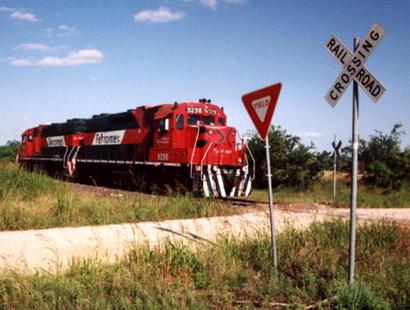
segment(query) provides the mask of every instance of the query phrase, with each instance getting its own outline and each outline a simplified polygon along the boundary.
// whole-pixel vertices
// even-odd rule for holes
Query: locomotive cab
[[[173,111],[163,117],[159,122],[154,138],[154,146],[150,152],[150,159],[161,162],[179,163],[188,167],[190,177],[193,181],[193,189],[197,192],[203,192],[205,196],[215,196],[219,197],[232,196],[246,196],[250,193],[252,176],[248,172],[248,162],[246,156],[246,147],[243,140],[239,139],[235,128],[227,126],[227,118],[223,109],[205,100],[201,100],[197,103],[191,102],[175,105]]]
[[[18,156],[21,157],[32,157],[34,153],[34,141],[33,134],[34,128],[30,128],[23,132],[21,141],[21,145],[19,149]]]

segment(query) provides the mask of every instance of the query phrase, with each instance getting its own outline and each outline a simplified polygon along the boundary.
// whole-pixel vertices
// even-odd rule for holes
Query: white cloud
[[[320,132],[310,131],[308,132],[304,132],[298,135],[302,137],[307,137],[314,138],[323,137],[324,135],[324,134]]]
[[[241,4],[246,3],[246,0],[224,0],[225,3],[230,4]]]
[[[134,20],[138,22],[164,23],[179,20],[185,17],[187,15],[182,11],[174,11],[174,12],[169,9],[165,7],[161,7],[156,10],[147,10],[141,11],[135,14],[134,16]]]
[[[14,12],[15,10],[15,9],[3,6],[0,6],[0,12]]]
[[[43,29],[43,30],[48,38],[49,36],[50,38],[56,35],[56,36],[63,37],[70,36],[76,34],[77,34],[76,28],[63,24],[62,24],[55,28],[47,28]]]
[[[63,24],[58,26],[58,30],[59,30],[62,32],[59,34],[63,35],[67,35],[66,36],[74,34],[76,30],[74,27],[70,27],[66,25]]]
[[[38,20],[34,14],[30,13],[23,9],[17,9],[9,7],[4,6],[0,6],[0,12],[6,12],[11,13],[9,16],[10,18],[20,20],[28,21],[30,22],[34,22],[38,21]]]
[[[209,7],[215,9],[220,3],[233,4],[241,4],[246,3],[246,0],[199,0],[200,3],[204,6]]]
[[[75,51],[70,53],[64,57],[45,57],[35,62],[27,59],[17,58],[9,58],[8,61],[9,64],[15,66],[75,66],[89,64],[96,64],[101,62],[103,58],[103,53],[96,49],[82,49],[84,50]]]
[[[26,12],[16,11],[15,11],[9,16],[13,19],[23,20],[33,22],[37,21],[37,19],[34,14]]]
[[[200,3],[205,6],[212,8],[216,8],[218,4],[219,1],[217,0],[200,0]]]
[[[96,64],[101,62],[103,58],[103,53],[96,49],[85,49],[81,50],[72,52],[64,57],[46,57],[36,62],[36,65],[43,66],[74,66],[88,64]]]
[[[70,27],[66,25],[62,24],[63,25],[59,25],[58,28],[60,30],[71,32],[74,32],[75,30],[75,28],[74,27]]]
[[[25,43],[27,44],[22,44],[14,48],[16,50],[32,50],[44,52],[50,52],[55,50],[55,48],[41,43]]]
[[[32,65],[32,62],[30,60],[18,58],[9,58],[8,61],[9,64],[15,66],[28,66]]]

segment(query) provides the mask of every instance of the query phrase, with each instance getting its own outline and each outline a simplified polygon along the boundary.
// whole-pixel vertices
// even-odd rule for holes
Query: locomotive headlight
[[[212,130],[209,130],[208,133],[209,134],[211,135],[213,133]]]
[[[242,163],[242,159],[240,158],[238,158],[238,162],[241,163]]]

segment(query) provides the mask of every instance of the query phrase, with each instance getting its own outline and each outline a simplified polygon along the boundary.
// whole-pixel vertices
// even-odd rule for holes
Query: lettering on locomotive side
[[[98,132],[95,135],[92,144],[95,145],[110,145],[121,144],[124,134],[125,134],[125,130],[118,130],[118,131]]]
[[[158,153],[157,154],[157,160],[160,161],[169,161],[169,155],[168,153],[160,152]]]
[[[170,138],[169,136],[166,136],[158,138],[156,142],[158,143],[156,144],[169,144],[170,142]]]
[[[213,109],[209,108],[211,109],[207,109],[207,112],[212,115],[217,115],[217,110]]]
[[[47,137],[47,145],[49,148],[56,147],[65,147],[66,145],[64,138],[64,136],[55,136],[53,137]]]
[[[202,108],[200,107],[187,107],[187,113],[199,114],[202,113]]]

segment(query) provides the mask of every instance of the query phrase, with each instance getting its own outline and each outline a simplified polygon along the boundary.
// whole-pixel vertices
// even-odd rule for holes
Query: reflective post
[[[358,84],[354,79],[353,84],[353,106],[352,129],[352,171],[351,194],[351,199],[350,222],[350,237],[349,260],[349,284],[353,284],[354,280],[355,262],[355,254],[356,232],[356,218],[357,196],[357,181],[358,159],[358,154],[359,136],[358,131],[359,111],[359,107]],[[355,52],[359,45],[359,38],[354,38],[354,50]]]
[[[273,266],[277,272],[277,259],[276,246],[275,227],[274,212],[273,201],[272,186],[272,182],[271,178],[272,178],[270,162],[270,153],[269,149],[270,149],[268,138],[269,134],[269,132],[265,138],[266,159],[267,165],[268,190],[269,194],[269,209],[270,215],[271,237],[272,254],[273,262]]]
[[[336,164],[337,159],[336,148],[334,148],[334,154],[333,175],[333,196],[335,202],[336,200],[336,170],[337,162]],[[336,147],[336,134],[334,137],[334,144]]]

